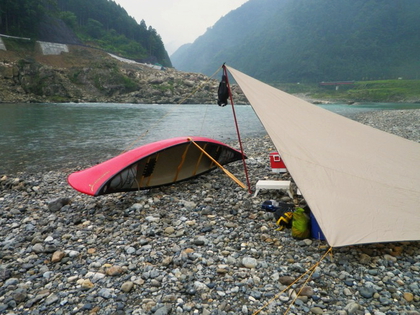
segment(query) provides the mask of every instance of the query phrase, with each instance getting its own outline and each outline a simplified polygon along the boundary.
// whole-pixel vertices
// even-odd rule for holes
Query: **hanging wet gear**
[[[304,239],[309,238],[310,234],[310,219],[308,215],[306,214],[304,209],[300,207],[297,207],[293,213],[292,226],[292,237],[298,239]]]
[[[218,95],[218,105],[224,107],[222,106],[226,106],[228,102],[227,100],[229,97],[229,89],[228,87],[226,75],[222,75],[222,79],[220,83],[219,82]]]

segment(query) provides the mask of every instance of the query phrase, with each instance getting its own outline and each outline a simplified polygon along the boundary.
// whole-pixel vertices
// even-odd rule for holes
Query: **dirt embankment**
[[[217,103],[217,90],[220,78],[211,79],[201,74],[180,72],[174,69],[155,69],[145,64],[123,62],[104,52],[90,48],[76,45],[68,45],[69,53],[64,52],[59,55],[43,55],[37,48],[32,51],[0,51],[0,102],[8,103],[31,102],[99,102],[177,104],[181,103],[200,104]],[[247,103],[239,89],[234,88],[235,99],[238,104]]]

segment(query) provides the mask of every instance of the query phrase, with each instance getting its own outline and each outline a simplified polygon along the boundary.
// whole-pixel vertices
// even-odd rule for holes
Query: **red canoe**
[[[76,190],[86,194],[95,196],[118,192],[134,191],[153,188],[171,184],[198,176],[213,169],[218,165],[188,139],[191,139],[221,165],[242,159],[242,153],[216,140],[203,137],[179,137],[150,143],[127,152],[87,169],[70,174],[67,182]]]

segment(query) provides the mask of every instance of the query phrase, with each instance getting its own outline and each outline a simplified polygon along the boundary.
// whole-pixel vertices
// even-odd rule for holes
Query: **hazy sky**
[[[180,46],[187,43],[192,43],[196,38],[205,33],[208,27],[212,26],[223,16],[240,6],[249,0],[113,0],[122,6],[127,12],[131,16],[139,23],[143,19],[148,27],[152,26],[161,37],[169,56]]]

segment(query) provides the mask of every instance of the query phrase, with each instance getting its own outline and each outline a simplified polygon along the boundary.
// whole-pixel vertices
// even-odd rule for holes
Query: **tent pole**
[[[248,189],[248,191],[251,195],[252,191],[251,190],[249,177],[247,167],[245,160],[245,157],[242,142],[241,140],[239,128],[236,116],[236,114],[234,106],[233,98],[229,81],[228,76],[227,69],[224,63],[222,67],[223,69],[224,74],[226,77],[226,81],[229,93],[229,96],[233,113],[235,124],[236,129],[239,143],[241,152],[242,154],[242,158]]]

